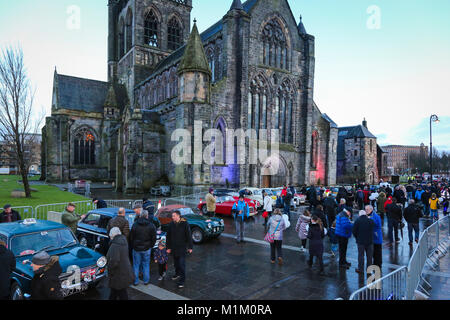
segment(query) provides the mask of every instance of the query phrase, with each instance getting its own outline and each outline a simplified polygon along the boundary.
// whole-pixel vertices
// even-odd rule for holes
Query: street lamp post
[[[439,119],[437,115],[431,115],[430,120],[430,170],[431,182],[433,182],[433,155],[432,138],[432,122],[438,123],[439,121]]]

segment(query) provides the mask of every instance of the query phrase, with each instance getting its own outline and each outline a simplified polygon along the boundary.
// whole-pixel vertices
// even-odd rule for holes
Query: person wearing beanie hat
[[[364,254],[367,258],[367,266],[371,266],[373,258],[373,249],[375,226],[375,222],[367,216],[367,212],[362,209],[359,213],[359,218],[355,222],[352,231],[353,234],[356,239],[356,241],[358,248],[358,267],[355,271],[363,276],[365,271],[364,264]]]
[[[5,210],[1,213],[0,214],[0,223],[9,223],[19,221],[23,220],[22,219],[20,215],[17,211],[13,210],[10,204],[6,204],[3,208]]]
[[[216,199],[213,194],[214,189],[213,188],[209,188],[209,191],[205,198],[206,202],[207,210],[207,215],[210,216],[215,216],[216,206]]]
[[[62,272],[62,269],[59,263],[59,256],[50,256],[47,252],[43,251],[34,255],[31,262],[31,266],[34,272],[34,276],[31,282],[31,300],[61,300],[63,297],[60,280],[59,278]]]
[[[163,238],[159,243],[157,248],[154,253],[155,264],[156,263],[158,264],[159,272],[160,277],[159,277],[158,281],[160,281],[164,280],[167,271],[168,255],[166,248],[166,242]]]

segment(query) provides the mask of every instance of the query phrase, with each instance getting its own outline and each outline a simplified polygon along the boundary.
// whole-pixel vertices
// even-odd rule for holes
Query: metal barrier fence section
[[[406,285],[407,275],[408,271],[406,265],[385,276],[379,279],[356,291],[350,296],[350,300],[406,300]]]
[[[41,220],[47,220],[47,214],[49,211],[60,212],[64,212],[65,208],[66,208],[68,203],[51,204],[40,205],[35,208],[34,213],[34,218]],[[95,205],[93,204],[91,200],[87,200],[81,201],[72,202],[76,207],[75,212],[80,215],[85,214],[94,209],[95,209]]]
[[[133,200],[105,200],[105,203],[106,201],[108,207],[113,208],[118,208],[133,209],[135,201]]]
[[[21,207],[12,207],[12,211],[13,210],[17,211],[20,215],[22,219],[34,218],[34,208],[30,206],[23,206]]]
[[[428,245],[429,235],[428,230],[425,230],[420,237],[418,245],[415,250],[409,262],[408,267],[407,290],[407,300],[413,300],[417,289],[420,286],[421,289],[427,293],[428,293],[420,284],[422,280],[429,285],[426,280],[422,278],[422,271],[427,261],[429,254],[428,249]]]

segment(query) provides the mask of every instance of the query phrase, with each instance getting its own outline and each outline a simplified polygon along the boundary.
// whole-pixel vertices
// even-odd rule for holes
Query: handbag
[[[266,211],[264,211],[262,215],[263,218],[267,218],[268,216],[268,212]]]
[[[275,234],[281,222],[281,219],[280,221],[272,234],[271,234],[268,232],[265,237],[264,239],[265,241],[270,243],[274,243],[274,240]]]

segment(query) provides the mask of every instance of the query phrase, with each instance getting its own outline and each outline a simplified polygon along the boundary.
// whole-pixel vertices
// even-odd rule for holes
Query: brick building
[[[429,153],[429,148],[422,143],[420,146],[411,146],[393,145],[383,146],[383,149],[388,153],[387,160],[387,167],[391,174],[403,174],[408,173],[409,169],[414,169],[411,164],[410,157],[413,154],[418,154],[423,155],[424,158],[427,158]]]
[[[24,149],[24,159],[29,171],[35,173],[41,172],[41,144],[42,136],[39,134],[29,134],[24,137],[25,146]],[[9,169],[9,174],[19,174],[19,167],[15,150],[15,145],[9,137],[8,139],[0,141],[0,168],[5,169]]]
[[[307,33],[301,20],[297,24],[287,0],[234,0],[222,19],[199,35],[195,22],[191,32],[192,0],[109,0],[108,82],[89,80],[60,75],[55,72],[52,112],[44,129],[44,165],[47,181],[67,181],[81,178],[102,181],[115,181],[119,190],[130,192],[141,192],[165,177],[172,184],[189,186],[224,185],[268,187],[291,183],[298,185],[315,183],[334,184],[336,179],[337,126],[326,114],[322,114],[314,101],[315,38]],[[218,129],[225,137],[228,129],[268,129],[268,142],[275,128],[280,132],[280,153],[276,158],[269,157],[251,165],[247,154],[244,163],[229,164],[229,159],[236,155],[236,150],[224,149],[227,164],[175,164],[170,158],[176,144],[171,134],[182,127],[194,133],[195,121],[202,121],[200,132],[210,129]],[[276,162],[279,171],[274,175],[269,172]],[[188,154],[192,160],[196,156]]]

